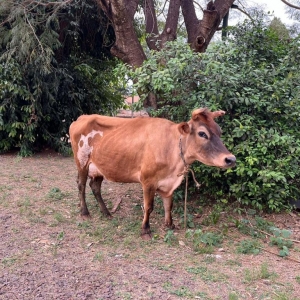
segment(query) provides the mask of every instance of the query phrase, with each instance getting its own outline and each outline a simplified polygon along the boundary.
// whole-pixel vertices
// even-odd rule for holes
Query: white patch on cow
[[[81,134],[81,137],[78,143],[78,148],[77,157],[80,163],[81,168],[83,168],[87,163],[91,153],[92,153],[93,149],[93,146],[90,146],[89,143],[89,138],[93,139],[95,135],[99,134],[102,138],[104,132],[100,131],[92,130],[90,133],[85,136],[86,135]]]
[[[91,178],[96,178],[94,177],[102,176],[101,172],[99,170],[94,163],[90,163],[89,166],[88,172],[88,176]]]

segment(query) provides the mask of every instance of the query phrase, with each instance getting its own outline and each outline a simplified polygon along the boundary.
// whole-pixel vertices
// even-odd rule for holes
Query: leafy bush
[[[218,121],[223,131],[223,139],[228,149],[237,156],[237,167],[223,171],[195,163],[194,168],[201,181],[203,193],[223,201],[237,200],[243,205],[248,205],[260,210],[264,208],[276,211],[286,207],[289,199],[298,199],[300,195],[300,170],[298,160],[300,152],[300,134],[299,130],[300,112],[300,73],[297,62],[300,58],[299,40],[285,41],[280,40],[276,33],[259,22],[254,26],[246,22],[235,29],[226,43],[214,43],[205,54],[195,54],[182,42],[173,42],[159,52],[153,52],[143,66],[128,72],[133,80],[138,80],[135,87],[145,93],[154,92],[160,101],[159,109],[151,113],[155,116],[163,116],[176,121],[188,120],[192,109],[206,106],[212,110],[223,109],[228,113]]]
[[[26,156],[44,146],[49,146],[63,153],[69,152],[67,133],[70,123],[80,115],[84,113],[96,113],[113,114],[122,103],[121,94],[118,90],[117,78],[113,74],[112,70],[116,62],[110,58],[109,49],[104,45],[105,41],[110,44],[114,37],[110,26],[91,0],[75,1],[67,5],[62,2],[51,2],[46,5],[33,3],[19,3],[19,1],[9,1],[0,11],[0,17],[3,21],[0,28],[0,152],[6,151],[19,146],[21,155]]]

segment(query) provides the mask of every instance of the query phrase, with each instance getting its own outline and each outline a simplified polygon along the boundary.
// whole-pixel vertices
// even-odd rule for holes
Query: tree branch
[[[164,47],[164,44],[168,41],[172,41],[176,39],[177,35],[177,29],[179,16],[180,6],[181,0],[170,0],[169,6],[168,13],[164,29],[162,33],[159,38],[161,41],[161,47]]]
[[[144,12],[146,27],[146,32],[147,36],[146,41],[149,48],[154,50],[158,50],[157,45],[157,40],[159,32],[158,30],[157,21],[154,4],[153,0],[145,0],[143,8]]]
[[[116,56],[124,62],[134,67],[140,66],[146,58],[146,56],[136,34],[134,27],[133,21],[134,11],[137,7],[138,0],[133,0],[135,4],[128,5],[128,0],[112,0],[108,1],[102,0],[96,0],[100,7],[106,14],[110,20],[114,29],[116,40],[114,44],[110,50],[113,56]]]
[[[281,0],[282,2],[291,7],[295,9],[296,9],[300,10],[300,7],[290,3],[289,2],[285,0]]]
[[[194,5],[193,2],[193,0],[182,0],[181,3],[182,12],[184,19],[185,24],[188,36],[188,43],[190,44],[194,41],[196,37],[195,28],[197,28],[199,23],[199,21],[197,18]]]

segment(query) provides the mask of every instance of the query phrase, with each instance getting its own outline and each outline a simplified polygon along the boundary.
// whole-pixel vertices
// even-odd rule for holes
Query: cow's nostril
[[[229,165],[234,165],[236,162],[236,157],[234,156],[229,156],[231,157],[226,157],[225,160],[226,164]]]

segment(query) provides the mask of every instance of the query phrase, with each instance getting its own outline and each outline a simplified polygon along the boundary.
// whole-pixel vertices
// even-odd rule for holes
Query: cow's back
[[[158,169],[162,169],[168,162],[172,154],[173,148],[171,144],[175,140],[172,136],[179,131],[175,129],[176,124],[164,119],[154,118],[143,118],[125,119],[95,115],[85,115],[80,117],[77,121],[73,122],[70,128],[70,134],[73,152],[78,166],[82,168],[87,165],[92,164],[97,170],[101,174],[106,178],[113,181],[128,182],[135,182],[140,181],[141,172],[152,176]]]

